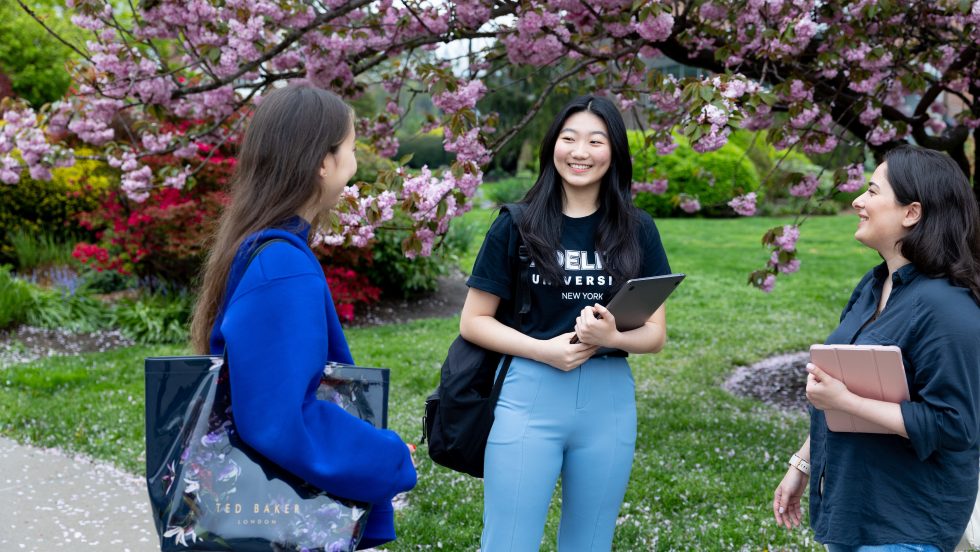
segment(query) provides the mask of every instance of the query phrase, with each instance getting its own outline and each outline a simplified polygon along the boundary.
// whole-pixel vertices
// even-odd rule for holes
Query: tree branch
[[[175,99],[189,95],[217,89],[230,83],[244,75],[255,70],[262,64],[270,60],[282,52],[309,32],[331,19],[341,17],[365,5],[370,4],[372,0],[355,0],[346,3],[340,8],[319,14],[312,22],[302,28],[293,30],[286,34],[282,41],[258,58],[242,66],[234,74],[221,78],[209,83],[174,91],[170,98]]]
[[[522,129],[529,123],[542,107],[545,101],[550,94],[559,83],[575,75],[592,63],[594,63],[594,60],[585,60],[574,66],[572,69],[561,75],[550,83],[535,102],[529,109],[527,114],[515,125],[510,128],[489,146],[492,155],[496,155],[502,147]]]
[[[92,59],[87,55],[62,37],[47,25],[44,22],[36,13],[21,0],[16,0],[18,4],[26,13],[43,27],[50,35],[90,63],[93,63]]]

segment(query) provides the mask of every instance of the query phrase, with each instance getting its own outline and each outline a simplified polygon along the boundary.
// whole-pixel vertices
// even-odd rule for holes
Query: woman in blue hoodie
[[[415,487],[416,474],[408,447],[394,431],[376,429],[331,402],[316,399],[316,390],[324,366],[329,362],[353,363],[322,269],[309,246],[311,230],[335,206],[345,185],[356,171],[353,111],[335,94],[307,85],[292,85],[267,94],[255,112],[241,144],[231,190],[231,201],[224,212],[208,259],[191,329],[194,348],[201,353],[219,355],[227,351],[236,425],[242,439],[263,456],[307,482],[334,495],[374,505],[359,547],[371,547],[395,539],[391,497]],[[248,262],[259,245],[272,239],[278,239],[262,249]]]

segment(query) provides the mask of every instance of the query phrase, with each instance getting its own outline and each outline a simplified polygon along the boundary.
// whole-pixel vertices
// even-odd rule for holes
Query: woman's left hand
[[[806,390],[806,395],[810,403],[819,410],[843,410],[846,403],[851,399],[853,395],[843,382],[831,376],[812,363],[808,363],[806,367],[808,372]]]
[[[577,318],[574,330],[581,342],[590,345],[613,347],[612,343],[618,331],[616,327],[615,316],[603,306],[597,304],[593,306],[586,306]]]

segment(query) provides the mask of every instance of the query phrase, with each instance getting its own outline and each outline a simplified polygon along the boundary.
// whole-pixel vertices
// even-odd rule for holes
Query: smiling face
[[[589,111],[581,111],[567,118],[555,144],[553,162],[565,188],[586,188],[599,185],[609,168],[612,152],[607,128],[602,119]]]
[[[918,222],[921,208],[918,202],[902,206],[897,200],[891,185],[887,178],[887,163],[882,163],[876,169],[865,192],[856,198],[852,203],[859,217],[858,227],[855,233],[855,238],[866,246],[876,249],[886,260],[898,251],[897,243],[908,234],[910,228]]]

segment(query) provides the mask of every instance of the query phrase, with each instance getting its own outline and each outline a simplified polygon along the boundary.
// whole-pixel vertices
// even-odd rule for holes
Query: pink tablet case
[[[833,377],[842,381],[850,391],[862,397],[896,403],[910,399],[900,348],[893,346],[867,345],[814,345],[810,347],[811,362]],[[825,416],[829,429],[836,432],[893,433],[884,427],[840,411],[827,410]]]

